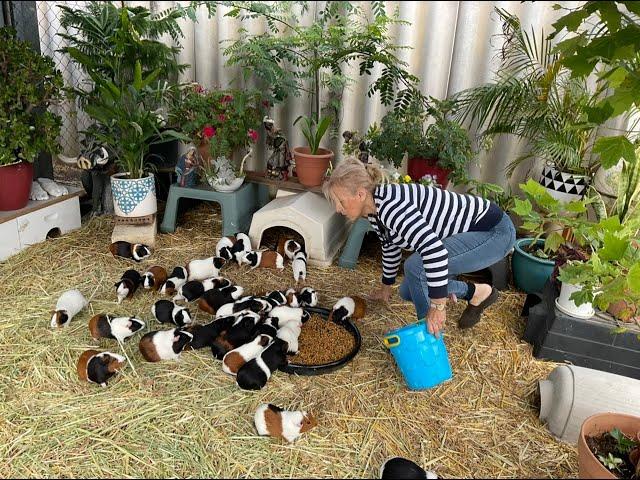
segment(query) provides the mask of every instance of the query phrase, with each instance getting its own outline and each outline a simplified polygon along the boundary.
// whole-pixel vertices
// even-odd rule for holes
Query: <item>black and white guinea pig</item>
[[[329,320],[338,323],[344,322],[346,320],[351,318],[355,320],[363,318],[366,312],[366,302],[363,298],[356,296],[344,297],[338,300],[332,309],[332,311],[329,316]]]
[[[288,354],[297,354],[299,350],[299,346],[298,341],[301,331],[302,323],[295,321],[288,321],[278,329],[276,336],[284,341],[288,344]]]
[[[126,298],[131,298],[141,284],[142,282],[142,277],[136,270],[130,269],[123,273],[120,280],[114,284],[119,304]]]
[[[315,307],[318,303],[318,295],[315,289],[311,287],[303,287],[298,294],[298,299],[300,306],[304,306]]]
[[[293,278],[297,284],[300,280],[306,281],[307,265],[307,254],[303,251],[298,251],[294,256],[292,263]]]
[[[254,358],[272,341],[272,337],[265,335],[258,335],[252,340],[226,353],[223,359],[223,363],[222,368],[225,373],[232,375],[236,375],[239,369],[246,363]]]
[[[163,323],[171,323],[179,327],[182,327],[193,322],[192,321],[191,314],[187,308],[175,304],[171,301],[162,299],[154,303],[151,308],[152,313],[158,322]]]
[[[246,296],[240,298],[231,304],[228,303],[221,306],[216,312],[216,317],[228,316],[245,310],[249,310],[260,315],[266,314],[268,312],[272,309],[272,305],[265,299],[252,296]]]
[[[215,250],[215,256],[223,258],[228,261],[234,259],[232,251],[234,245],[236,241],[236,236],[224,236],[217,242]]]
[[[231,326],[236,319],[235,317],[224,317],[203,325],[191,325],[184,329],[192,334],[193,338],[190,345],[191,349],[199,349],[213,346],[215,340],[226,332]]]
[[[150,256],[151,255],[151,251],[149,247],[143,244],[134,244],[124,241],[116,241],[110,245],[109,249],[112,255],[134,260],[134,261],[138,262]]]
[[[259,322],[254,331],[254,335],[268,335],[273,339],[277,337],[278,328],[271,323],[271,319],[267,318],[264,322]]]
[[[193,334],[179,328],[161,331],[153,331],[146,334],[141,338],[139,345],[139,349],[143,357],[150,362],[156,362],[164,360],[178,360],[182,351],[192,340]]]
[[[296,254],[302,250],[302,245],[293,239],[290,239],[285,242],[284,247],[284,252],[286,256],[289,260],[293,260]]]
[[[280,328],[289,322],[294,322],[302,324],[309,320],[310,315],[307,311],[300,307],[296,308],[284,305],[286,306],[282,306],[276,307],[269,312],[269,318],[276,319],[278,320],[278,328]]]
[[[268,292],[265,296],[270,299],[274,301],[279,305],[286,305],[287,303],[286,291],[276,290],[274,291]]]
[[[156,292],[167,280],[167,271],[162,266],[154,265],[147,270],[142,276],[142,284],[145,289],[151,289]]]
[[[216,283],[214,279],[206,279],[204,280],[191,280],[187,282],[179,288],[177,294],[173,298],[174,302],[183,300],[190,302],[199,298],[207,291],[211,290],[215,287]]]
[[[88,305],[88,302],[82,293],[76,289],[66,291],[61,294],[57,301],[55,310],[51,311],[52,317],[50,323],[51,328],[62,327],[68,325],[72,318]]]
[[[180,286],[184,285],[187,281],[188,272],[185,267],[175,267],[169,275],[169,277],[165,283],[161,286],[159,291],[161,294],[172,295],[176,294]]]
[[[254,332],[257,325],[260,321],[260,317],[252,312],[248,312],[248,313],[237,318],[227,332],[225,337],[228,343],[232,345],[235,348],[251,341],[255,336]]]
[[[242,366],[237,373],[236,380],[239,387],[246,390],[259,390],[264,387],[274,371],[287,365],[288,361],[287,356],[288,344],[281,339],[275,338],[259,355]]]
[[[89,328],[92,338],[96,340],[103,338],[115,339],[121,342],[130,337],[145,326],[144,321],[133,317],[115,317],[111,315],[103,314],[99,314],[92,317],[89,322]]]
[[[81,354],[77,364],[77,372],[80,379],[92,383],[96,383],[103,387],[107,387],[107,381],[119,371],[124,365],[125,361],[125,357],[111,352],[99,352],[95,350],[87,350]]]
[[[379,478],[384,479],[413,479],[417,480],[428,479],[436,479],[438,478],[436,474],[430,471],[426,471],[414,462],[410,460],[400,457],[394,457],[387,460],[381,465]]]
[[[198,302],[198,305],[200,309],[214,316],[219,308],[226,304],[232,303],[243,295],[244,291],[243,287],[236,285],[230,285],[223,288],[209,290],[203,293]]]
[[[266,250],[262,251],[258,250],[259,251],[244,252],[241,257],[241,263],[248,264],[253,269],[260,267],[261,268],[274,268],[280,270],[284,270],[284,259],[278,252],[271,250]]]
[[[186,267],[188,274],[188,280],[204,280],[210,278],[219,276],[219,271],[226,262],[225,258],[214,256],[216,257],[210,257],[203,259],[197,259],[190,261]]]
[[[232,248],[231,249],[231,253],[240,267],[244,253],[250,252],[252,251],[252,247],[250,239],[247,234],[241,233],[236,233],[235,237],[236,239]]]

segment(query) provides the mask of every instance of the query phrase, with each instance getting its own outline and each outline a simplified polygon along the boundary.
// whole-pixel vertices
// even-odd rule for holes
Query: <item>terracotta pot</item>
[[[618,413],[599,413],[589,417],[583,422],[578,441],[578,452],[579,478],[595,479],[596,478],[617,478],[617,476],[607,469],[590,450],[586,442],[586,437],[600,434],[618,428],[621,432],[630,437],[635,437],[640,429],[640,417],[636,416]]]
[[[414,181],[418,181],[427,174],[435,177],[440,185],[442,189],[446,189],[449,184],[448,176],[451,172],[451,170],[440,167],[437,162],[437,159],[416,157],[418,158],[409,158],[407,169],[409,175]]]
[[[309,147],[295,147],[293,151],[296,167],[296,172],[300,183],[307,187],[314,187],[322,184],[325,174],[329,166],[329,162],[334,158],[334,153],[327,149],[320,147],[316,155],[311,155]]]
[[[33,178],[33,165],[27,161],[4,166],[0,166],[0,211],[16,210],[24,207],[28,204]]]

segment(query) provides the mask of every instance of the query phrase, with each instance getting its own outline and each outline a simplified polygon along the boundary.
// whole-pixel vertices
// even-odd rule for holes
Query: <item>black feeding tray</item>
[[[360,350],[362,341],[360,333],[356,326],[348,319],[342,326],[354,336],[355,344],[353,350],[343,358],[333,362],[319,365],[301,365],[295,364],[295,355],[287,366],[281,368],[280,370],[286,373],[309,376],[331,373],[341,368],[353,359]],[[331,311],[329,309],[318,307],[304,307],[304,309],[310,313],[316,313],[327,319]]]

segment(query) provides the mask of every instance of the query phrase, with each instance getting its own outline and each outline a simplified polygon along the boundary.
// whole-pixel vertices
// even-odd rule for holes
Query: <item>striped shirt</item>
[[[382,243],[383,283],[389,285],[394,283],[401,260],[401,250],[405,249],[417,252],[422,256],[430,298],[443,298],[447,296],[448,276],[448,253],[442,242],[443,239],[462,232],[490,230],[499,222],[503,214],[502,210],[491,202],[480,197],[467,194],[460,194],[434,187],[415,184],[386,184],[376,186],[373,195],[377,213],[367,217]]]

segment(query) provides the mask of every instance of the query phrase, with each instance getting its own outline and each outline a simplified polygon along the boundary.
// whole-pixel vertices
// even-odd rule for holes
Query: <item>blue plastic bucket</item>
[[[397,365],[401,372],[408,387],[413,390],[421,390],[431,388],[452,378],[452,373],[442,333],[439,339],[428,332],[425,321],[421,321],[387,333],[383,339],[384,344],[391,352]]]

